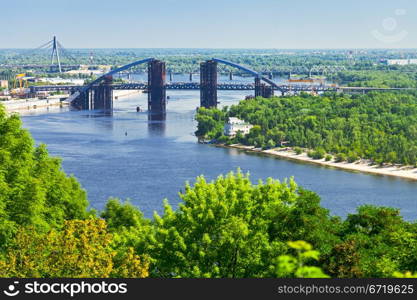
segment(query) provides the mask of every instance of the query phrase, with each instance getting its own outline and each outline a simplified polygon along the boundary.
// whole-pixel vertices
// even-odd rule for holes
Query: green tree
[[[58,231],[54,229],[47,233],[37,233],[33,227],[21,227],[6,254],[5,260],[0,262],[0,277],[45,277],[49,278],[66,277],[94,277],[98,278],[109,277],[146,277],[148,273],[148,261],[133,253],[132,247],[122,256],[116,256],[116,252],[111,247],[112,236],[107,232],[105,220],[95,219],[66,221],[62,230]]]
[[[308,266],[305,264],[309,261],[314,260],[319,261],[319,252],[312,249],[312,247],[310,244],[303,241],[295,241],[293,242],[288,242],[289,247],[296,251],[296,256],[288,255],[282,255],[277,258],[276,273],[277,277],[304,278],[330,278],[319,267],[313,266]]]
[[[295,236],[306,237],[311,239],[320,238],[323,242],[329,238],[329,231],[325,234],[313,233],[323,229],[312,219],[306,223],[315,224],[308,233],[297,227],[298,234],[285,234],[279,235],[277,231],[284,230],[289,233],[297,223],[286,222],[278,228],[284,211],[294,211],[294,219],[296,214],[298,201],[306,203],[305,209],[307,214],[308,200],[315,196],[298,188],[292,180],[288,182],[281,182],[269,179],[264,183],[260,182],[256,186],[251,183],[248,176],[239,172],[218,177],[215,181],[207,182],[203,177],[199,177],[194,185],[187,185],[184,193],[179,195],[184,201],[175,212],[166,202],[163,216],[155,215],[154,219],[155,229],[146,253],[152,258],[151,275],[158,277],[256,277],[275,276],[275,260],[278,254],[284,254],[288,251],[287,238]]]
[[[0,105],[0,230],[0,249],[4,247],[17,230],[18,226],[34,226],[37,230],[46,231],[63,225],[65,220],[74,219],[82,219],[89,215],[86,209],[88,205],[86,194],[74,177],[68,177],[61,169],[60,160],[49,156],[44,145],[35,147],[33,140],[27,131],[22,128],[20,118],[16,115],[6,116],[4,109]]]

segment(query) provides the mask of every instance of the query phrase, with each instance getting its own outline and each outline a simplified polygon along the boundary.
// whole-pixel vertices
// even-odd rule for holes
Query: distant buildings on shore
[[[417,64],[417,59],[388,59],[384,61],[387,65],[404,65]]]
[[[235,117],[230,117],[228,121],[224,126],[224,134],[227,136],[235,136],[239,130],[243,135],[244,135],[249,133],[251,128],[254,126],[248,123],[247,123],[243,120],[239,119]]]
[[[53,78],[39,78],[34,81],[39,82],[46,82],[46,83],[55,85],[60,84],[66,84],[79,85],[83,85],[85,81],[84,79],[67,78],[63,78],[55,77]]]

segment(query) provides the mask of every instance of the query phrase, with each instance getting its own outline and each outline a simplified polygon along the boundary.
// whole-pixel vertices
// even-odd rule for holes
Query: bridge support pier
[[[208,60],[200,64],[200,106],[206,108],[217,107],[217,62],[213,60]]]
[[[261,83],[261,79],[259,77],[255,77],[255,97],[257,97],[270,98],[274,96],[274,91],[273,87],[264,83]]]
[[[112,76],[107,76],[104,80],[100,85],[95,85],[86,91],[73,101],[72,106],[78,109],[83,110],[101,110],[105,111],[112,112],[113,108],[113,91],[112,86],[113,80]]]
[[[262,97],[266,98],[270,98],[274,96],[274,91],[273,87],[269,85],[265,85],[264,88],[263,92],[263,96]]]
[[[93,98],[94,94],[94,93],[93,89],[89,89],[89,90],[82,94],[78,97],[72,102],[72,106],[80,110],[91,110],[92,108],[92,103],[91,99]]]
[[[94,87],[94,95],[92,103],[92,108],[89,109],[95,109],[107,111],[112,111],[113,109],[113,92],[112,88],[113,78],[112,76],[106,76],[103,82],[103,83],[96,87]]]
[[[158,60],[154,60],[148,63],[148,112],[155,114],[166,114],[166,67],[164,62]]]
[[[261,83],[261,81],[259,77],[255,77],[255,97],[262,97],[262,89],[264,85],[264,84]]]

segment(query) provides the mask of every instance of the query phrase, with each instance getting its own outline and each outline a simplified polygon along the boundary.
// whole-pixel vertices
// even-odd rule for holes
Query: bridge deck
[[[283,89],[286,91],[294,90],[292,91],[324,91],[335,90],[336,88],[331,86],[319,85],[279,85],[273,88],[276,90]],[[68,85],[47,85],[45,86],[32,86],[30,87],[33,92],[42,91],[72,91],[81,90],[86,86]],[[217,84],[217,90],[255,90],[255,85],[251,83],[221,83]],[[175,82],[166,84],[166,89],[171,90],[200,90],[200,83],[194,82]],[[113,84],[112,87],[115,90],[145,90],[149,87],[147,83],[126,83],[124,84]]]
[[[294,91],[295,92],[299,92],[304,91],[309,92],[313,91],[317,92],[334,91],[343,91],[347,92],[352,91],[360,92],[373,91],[384,91],[407,90],[417,90],[416,88],[385,88],[363,87],[338,87],[331,85],[278,85],[273,87],[276,90],[280,90],[286,92]],[[32,92],[45,91],[69,91],[73,92],[82,90],[85,86],[69,85],[48,85],[44,86],[31,86],[30,88]],[[255,85],[251,83],[217,83],[217,90],[255,90]],[[166,84],[166,89],[171,90],[200,90],[200,83],[196,82],[173,82]],[[145,90],[149,87],[147,83],[137,82],[139,83],[112,84],[112,88],[115,90]]]

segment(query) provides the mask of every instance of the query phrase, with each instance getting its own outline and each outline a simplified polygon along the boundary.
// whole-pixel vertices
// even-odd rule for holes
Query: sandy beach
[[[368,161],[360,160],[354,163],[342,162],[335,162],[334,160],[326,161],[323,159],[313,159],[307,156],[307,153],[302,153],[298,155],[292,150],[289,148],[282,149],[280,148],[265,150],[251,146],[246,146],[238,144],[228,145],[216,145],[222,147],[240,149],[246,151],[255,152],[287,159],[305,162],[330,167],[353,171],[373,174],[378,175],[392,176],[412,180],[417,180],[417,169],[412,166],[402,166],[390,165],[384,166],[374,165],[370,165]]]

